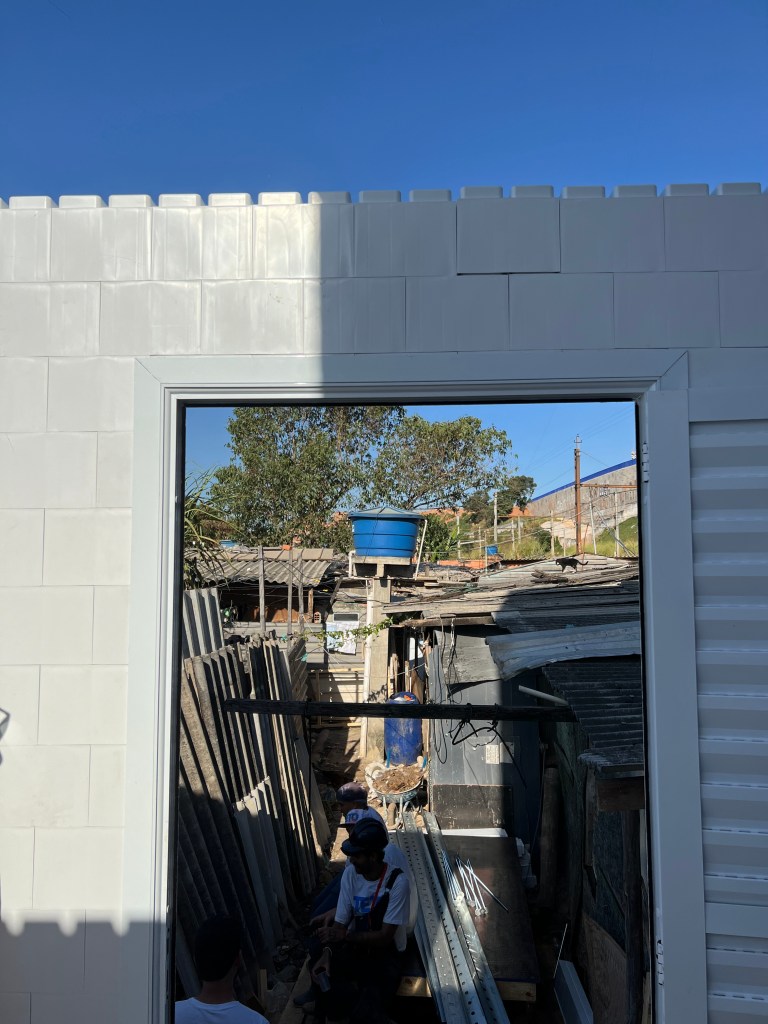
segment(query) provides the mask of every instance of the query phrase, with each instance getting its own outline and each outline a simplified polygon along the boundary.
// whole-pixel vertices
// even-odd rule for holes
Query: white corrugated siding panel
[[[691,428],[691,465],[702,800],[706,900],[709,905],[727,904],[736,911],[735,922],[758,906],[768,908],[768,422],[694,423]],[[745,916],[744,934],[708,935],[709,1024],[743,1024],[768,1020],[768,912],[766,908],[764,936],[756,938]]]

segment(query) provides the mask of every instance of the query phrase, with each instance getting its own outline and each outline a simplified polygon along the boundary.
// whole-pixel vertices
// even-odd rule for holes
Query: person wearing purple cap
[[[368,792],[362,785],[356,782],[352,781],[343,784],[336,792],[336,798],[342,813],[344,814],[354,809],[366,809],[368,800]]]

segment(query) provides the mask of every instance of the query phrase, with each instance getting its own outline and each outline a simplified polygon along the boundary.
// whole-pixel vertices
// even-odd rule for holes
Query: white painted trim
[[[660,1021],[707,1020],[706,945],[704,910],[704,881],[700,789],[688,416],[688,391],[660,390],[649,392],[640,405],[640,439],[648,444],[650,483],[641,486],[641,550],[643,569],[643,614],[648,780],[655,940],[663,942],[664,984],[656,987],[657,1016]]]
[[[757,420],[765,420],[768,407],[768,399],[765,386],[753,386],[751,387],[724,387],[692,388],[690,392],[690,407],[689,414],[691,422],[711,422]]]
[[[640,401],[643,424],[652,445],[652,480],[665,480],[676,496],[671,506],[668,489],[658,509],[647,500],[643,522],[646,566],[649,761],[655,898],[665,915],[655,923],[664,939],[666,983],[657,993],[657,1021],[706,1020],[703,880],[698,763],[690,537],[686,391],[683,352],[670,350],[598,352],[450,354],[388,357],[158,357],[139,359],[136,372],[133,549],[131,614],[129,744],[125,895],[126,917],[137,937],[124,968],[124,1020],[163,1022],[166,991],[168,812],[172,748],[169,726],[173,689],[170,685],[174,611],[170,585],[177,573],[173,536],[177,414],[183,402],[333,401],[456,402],[611,397]],[[666,508],[681,508],[678,526],[672,530]],[[668,550],[668,536],[681,542],[683,554]],[[684,628],[676,628],[675,617],[683,618]]]

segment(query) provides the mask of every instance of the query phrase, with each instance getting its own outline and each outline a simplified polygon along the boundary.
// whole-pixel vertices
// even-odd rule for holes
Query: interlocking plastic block
[[[302,197],[300,192],[263,192],[258,194],[258,206],[273,206],[296,205],[302,203]]]
[[[150,195],[110,195],[108,198],[108,206],[112,208],[145,208],[155,206],[154,202]]]
[[[218,194],[210,194],[208,198],[208,206],[213,207],[239,207],[252,205],[252,198],[250,194],[244,193],[222,193]]]
[[[361,191],[359,194],[359,201],[362,203],[378,203],[401,202],[401,194],[399,190],[374,190],[372,191]]]
[[[665,239],[667,271],[721,270],[759,270],[768,268],[768,197],[760,194],[741,194],[743,195],[679,196],[665,198]]]
[[[627,274],[619,273],[614,275],[614,301],[615,343],[617,347],[636,348],[691,348],[714,347],[719,344],[718,297],[717,273],[647,273]]]
[[[304,353],[383,353],[402,352],[405,347],[405,279],[401,277],[389,278],[382,277],[327,280],[307,280],[304,284]]]
[[[453,352],[462,351],[479,352],[508,349],[509,345],[508,278],[502,275],[467,275],[447,278],[411,277],[406,280],[406,347],[408,351]]]
[[[738,182],[736,183],[722,183],[717,186],[715,190],[715,195],[753,195],[762,193],[760,183],[756,182]]]
[[[416,189],[410,191],[409,196],[410,201],[415,202],[439,202],[452,201],[452,193],[450,189]]]
[[[605,186],[566,186],[562,188],[561,195],[562,199],[605,198]]]
[[[495,199],[502,198],[504,189],[500,186],[463,186],[460,191],[460,199]]]
[[[394,203],[364,203],[354,206],[354,272],[356,277],[389,276],[443,276],[456,273],[456,206],[452,203],[436,203],[428,202]]]
[[[350,193],[345,191],[315,192],[314,191],[309,193],[308,199],[310,204],[345,204],[351,202],[351,198]]]
[[[612,197],[617,198],[657,197],[657,188],[655,184],[647,184],[645,185],[619,185],[615,186],[612,192]]]
[[[616,201],[601,199],[583,199],[577,202],[562,202],[560,206],[561,267],[562,272],[592,273],[597,272],[662,271],[665,265],[663,200],[652,197],[625,197]]]
[[[353,220],[356,207],[346,204],[297,204],[253,207],[253,277],[260,279],[281,279],[337,277],[352,276]]]
[[[709,184],[697,183],[695,184],[670,184],[665,187],[663,195],[668,197],[681,196],[709,196]]]
[[[227,203],[211,202],[218,197],[210,196],[209,205],[199,211],[202,224],[202,277],[214,280],[237,280],[250,278],[252,274],[252,237],[253,207],[249,196],[241,198],[249,202]]]
[[[511,344],[513,349],[584,349],[609,348],[613,346],[612,274],[519,274],[510,277],[510,316]]]
[[[725,347],[766,347],[768,338],[768,270],[757,271],[720,272],[719,277],[721,344]]]
[[[1,197],[0,199],[0,210],[5,209],[7,209],[8,205]]]
[[[0,356],[82,356],[95,355],[97,350],[100,286],[98,282],[30,283],[0,284]],[[13,217],[49,216],[49,214],[20,211],[13,213]]]
[[[100,196],[82,195],[73,195],[71,196],[63,195],[59,197],[59,207],[62,209],[86,209],[101,208],[105,206],[104,200]]]
[[[517,198],[478,201],[462,200],[457,205],[458,273],[465,274],[555,272],[560,269],[559,201],[545,197],[517,197]]]
[[[204,205],[202,197],[197,194],[160,194],[158,201],[158,206],[162,208],[191,208],[200,207]]]
[[[550,185],[517,185],[511,187],[510,194],[511,198],[550,198],[554,197],[554,187]]]
[[[151,249],[151,218],[153,210],[146,208],[103,208],[103,202],[97,197],[75,197],[79,199],[96,199],[97,203],[68,205],[62,196],[59,209],[52,210],[51,251],[51,280],[62,281],[144,280],[149,278]]]
[[[102,282],[99,351],[105,355],[180,355],[198,353],[200,345],[201,285],[198,281]]]
[[[302,351],[303,327],[303,282],[299,280],[254,280],[232,281],[203,281],[203,306],[201,350],[206,353],[240,354],[257,353],[298,353]]]
[[[32,210],[51,209],[57,206],[56,202],[50,197],[46,196],[14,196],[9,198],[8,208],[12,210]]]

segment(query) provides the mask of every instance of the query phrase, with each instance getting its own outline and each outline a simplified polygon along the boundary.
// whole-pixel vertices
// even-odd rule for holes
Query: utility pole
[[[498,544],[498,509],[497,498],[498,492],[494,490],[493,509],[493,538],[494,544]]]
[[[551,557],[554,558],[555,554],[555,546],[554,523],[554,506],[551,506],[550,511],[550,549]]]
[[[619,519],[618,500],[619,496],[617,491],[614,491],[613,497],[614,499],[614,510],[615,530],[614,534],[615,540],[615,557],[619,558]]]
[[[580,468],[580,452],[581,438],[577,433],[574,443],[574,450],[575,502],[576,551],[577,556],[582,553],[581,524],[581,491]]]
[[[263,545],[259,545],[258,549],[259,567],[259,614],[260,632],[262,637],[266,636],[266,608],[265,585],[265,569],[264,550]]]

